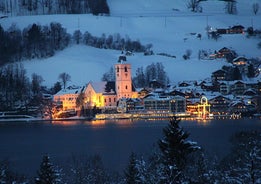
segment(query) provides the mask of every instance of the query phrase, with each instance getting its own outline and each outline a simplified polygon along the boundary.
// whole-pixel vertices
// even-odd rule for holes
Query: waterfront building
[[[151,95],[149,95],[143,99],[144,107],[145,110],[150,111],[167,111],[175,113],[186,113],[186,100],[184,97],[180,96],[173,96],[163,97]]]
[[[123,60],[121,58],[118,63],[114,65],[115,69],[115,75],[116,81],[108,81],[94,82],[90,81],[85,87],[79,88],[73,89],[75,90],[64,89],[60,91],[54,95],[54,101],[62,104],[64,110],[68,110],[68,109],[77,111],[76,101],[80,93],[84,94],[83,95],[83,104],[81,104],[85,109],[89,109],[96,108],[105,110],[112,109],[116,110],[118,101],[123,98],[137,98],[138,94],[132,84],[131,69],[131,65]]]
[[[54,95],[53,100],[57,105],[61,106],[63,111],[75,111],[77,108],[76,101],[79,95],[85,88],[86,87],[81,87],[71,86],[61,90],[59,92]]]

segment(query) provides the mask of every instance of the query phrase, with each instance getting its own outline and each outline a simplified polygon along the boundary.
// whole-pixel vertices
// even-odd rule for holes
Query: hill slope
[[[83,34],[86,30],[96,36],[101,36],[104,32],[106,35],[120,33],[123,38],[126,34],[133,40],[139,40],[143,44],[153,44],[153,48],[154,53],[167,53],[171,55],[175,55],[176,59],[156,55],[152,56],[146,56],[136,53],[126,59],[132,64],[132,72],[135,76],[135,70],[139,67],[145,67],[153,62],[162,62],[170,78],[171,82],[175,83],[182,80],[200,80],[210,76],[212,72],[220,68],[226,63],[223,61],[198,61],[198,50],[202,49],[214,51],[226,47],[234,49],[239,54],[248,57],[261,57],[261,51],[257,47],[258,39],[249,39],[244,35],[223,35],[219,41],[209,40],[206,35],[205,30],[207,24],[215,28],[226,28],[238,24],[248,27],[253,25],[255,29],[261,29],[261,12],[254,16],[251,8],[254,0],[246,1],[242,0],[238,1],[238,15],[232,15],[224,14],[224,3],[219,1],[207,1],[202,3],[203,13],[192,13],[186,7],[186,1],[180,0],[165,0],[161,1],[153,0],[139,0],[127,1],[107,0],[111,10],[111,16],[101,16],[97,17],[90,15],[56,15],[34,16],[12,17],[0,20],[1,25],[7,29],[11,24],[15,23],[21,29],[33,23],[38,23],[42,25],[48,24],[51,22],[60,22],[72,35],[75,30],[80,29]],[[83,85],[90,81],[100,81],[102,74],[108,71],[117,61],[120,51],[97,49],[81,45],[73,45],[63,51],[57,53],[54,57],[46,59],[25,61],[24,64],[29,77],[33,72],[41,75],[45,80],[44,84],[51,87],[58,79],[58,75],[63,72],[70,74],[72,79],[71,84]],[[185,61],[182,56],[188,49],[192,51],[191,60]],[[202,41],[196,38],[195,34],[202,33]],[[258,0],[259,4],[261,5],[261,0]]]

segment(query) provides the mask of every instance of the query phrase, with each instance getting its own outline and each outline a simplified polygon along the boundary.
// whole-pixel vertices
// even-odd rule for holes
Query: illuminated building
[[[85,98],[85,107],[87,108],[91,108],[95,107],[100,108],[116,108],[117,98],[115,91],[115,82],[89,82],[87,85],[85,92],[84,90]]]
[[[132,84],[131,73],[131,65],[127,63],[120,62],[117,64],[115,64],[115,68],[116,82],[116,86],[115,86],[117,97],[118,100],[122,98],[136,98],[138,94],[135,92],[134,92],[135,90]]]
[[[156,110],[167,111],[175,113],[185,113],[186,111],[186,100],[184,97],[180,96],[163,97],[159,97],[151,95],[149,95],[143,99],[144,103],[144,109],[152,111],[151,110],[155,111]]]
[[[123,63],[122,61],[114,65],[115,71],[115,75],[116,81],[106,82],[89,82],[84,93],[85,95],[85,100],[86,108],[90,108],[95,107],[102,109],[116,109],[117,105],[117,102],[122,98],[135,98],[139,95],[138,94],[135,90],[132,84],[131,73],[131,65],[125,62]]]
[[[57,94],[55,94],[53,99],[56,104],[60,104],[62,107],[62,109],[63,111],[76,110],[77,106],[76,105],[76,100],[79,95],[84,89],[84,87],[79,87],[71,86],[65,89],[60,90]]]

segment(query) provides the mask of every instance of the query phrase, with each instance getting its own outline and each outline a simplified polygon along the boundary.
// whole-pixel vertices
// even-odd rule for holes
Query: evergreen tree
[[[85,156],[76,156],[75,158],[74,154],[72,160],[72,165],[68,172],[67,179],[68,183],[71,184],[100,184],[113,183],[109,181],[109,178],[104,168],[102,160],[100,156],[98,155],[91,156],[86,158]]]
[[[35,183],[38,184],[57,184],[62,183],[61,180],[60,173],[58,171],[51,162],[50,159],[50,157],[46,155],[44,155],[42,159],[42,161],[40,165],[40,168],[37,174],[38,175],[36,179],[35,178]]]
[[[131,153],[130,157],[129,158],[129,163],[127,168],[125,172],[126,183],[129,184],[139,184],[146,183],[146,171],[145,162],[142,160],[138,160],[137,155],[135,153]]]
[[[164,166],[164,174],[163,181],[166,183],[181,183],[184,181],[185,177],[184,175],[185,169],[187,165],[188,158],[190,154],[200,149],[196,144],[195,142],[188,141],[189,134],[182,129],[179,124],[180,120],[175,117],[174,118],[170,120],[170,122],[167,127],[163,129],[164,137],[163,139],[158,142],[161,153],[162,158],[162,162]]]
[[[221,183],[244,183],[253,184],[260,183],[261,179],[261,169],[260,171],[261,165],[261,131],[247,131],[245,132],[240,132],[235,134],[231,139],[232,144],[232,148],[230,154],[222,160],[221,165],[222,171],[221,169],[222,177]]]

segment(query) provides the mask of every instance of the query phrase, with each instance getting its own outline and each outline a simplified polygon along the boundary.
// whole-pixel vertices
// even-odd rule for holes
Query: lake
[[[146,156],[150,154],[153,148],[153,145],[157,145],[157,141],[163,137],[162,129],[168,125],[168,120],[137,120],[133,121],[129,120],[91,121],[80,121],[60,121],[48,122],[50,121],[24,123],[18,122],[0,122],[0,160],[7,159],[12,162],[12,167],[17,169],[21,173],[28,175],[35,176],[43,155],[48,153],[53,161],[57,165],[62,165],[74,155],[86,155],[91,156],[98,153],[102,158],[105,167],[113,171],[121,171],[126,167],[129,156],[132,152]],[[230,149],[229,139],[232,134],[239,131],[248,130],[261,130],[261,119],[242,119],[234,120],[226,119],[224,120],[199,121],[183,120],[179,123],[184,129],[190,133],[190,140],[195,141],[209,153],[221,157],[225,155]]]

